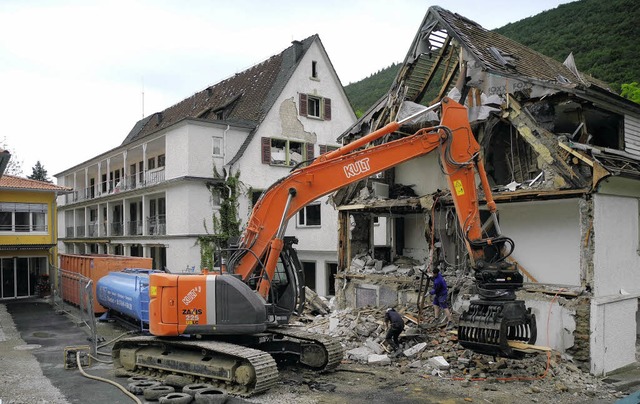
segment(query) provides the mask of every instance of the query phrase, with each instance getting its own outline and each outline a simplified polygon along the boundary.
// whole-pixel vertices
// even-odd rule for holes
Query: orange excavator
[[[292,314],[301,308],[304,301],[303,273],[293,246],[297,240],[284,236],[288,220],[308,204],[342,187],[438,149],[470,255],[479,296],[462,316],[458,329],[460,343],[466,348],[482,353],[511,357],[519,356],[509,348],[508,339],[534,343],[536,336],[535,318],[520,300],[515,300],[515,291],[522,287],[523,277],[512,264],[504,261],[513,248],[513,242],[505,236],[483,237],[475,175],[479,176],[487,205],[499,234],[496,207],[491,195],[478,144],[471,130],[466,107],[446,97],[441,102],[404,119],[390,124],[334,151],[321,155],[307,165],[295,169],[264,192],[255,206],[239,243],[233,250],[222,273],[183,274],[153,273],[148,275],[148,335],[123,339],[113,347],[114,364],[130,372],[143,372],[159,375],[178,374],[196,381],[207,381],[239,394],[249,395],[268,389],[277,381],[277,362],[293,363],[321,371],[335,369],[344,355],[340,343],[328,336],[306,332],[287,325]],[[440,125],[418,130],[412,135],[374,146],[371,142],[396,131],[422,114],[440,108]],[[145,282],[135,282],[137,289],[147,293]]]

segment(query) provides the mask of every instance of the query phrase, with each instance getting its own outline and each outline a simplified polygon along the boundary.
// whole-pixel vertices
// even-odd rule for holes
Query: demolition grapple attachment
[[[501,301],[489,300],[476,300],[471,302],[469,309],[461,315],[458,330],[458,341],[462,346],[475,352],[490,355],[518,359],[523,358],[524,354],[509,347],[509,341],[517,341],[531,344],[535,343],[537,333],[535,315],[531,313],[531,309],[527,309],[523,301],[519,300]]]

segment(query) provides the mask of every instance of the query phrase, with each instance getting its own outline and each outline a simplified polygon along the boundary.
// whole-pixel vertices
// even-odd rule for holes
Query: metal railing
[[[63,270],[54,266],[50,266],[51,279],[55,279],[51,287],[51,303],[55,310],[59,312],[63,312],[77,319],[78,319],[78,326],[87,327],[90,336],[92,355],[97,355],[97,327],[95,317],[94,299],[95,293],[95,285],[92,280],[78,273],[69,271]]]

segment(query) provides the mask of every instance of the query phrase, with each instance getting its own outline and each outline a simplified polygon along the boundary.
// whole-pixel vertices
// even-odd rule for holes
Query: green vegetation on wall
[[[238,199],[242,185],[239,179],[240,175],[238,170],[234,175],[231,171],[228,176],[224,169],[222,175],[214,168],[214,178],[220,180],[210,186],[210,190],[213,202],[219,200],[219,210],[213,212],[212,221],[213,228],[211,234],[206,227],[206,221],[204,226],[207,231],[207,235],[199,236],[197,242],[200,247],[201,263],[201,269],[204,268],[210,269],[214,268],[215,253],[228,248],[230,239],[240,236],[240,226],[241,222],[239,218],[238,211],[239,204]]]

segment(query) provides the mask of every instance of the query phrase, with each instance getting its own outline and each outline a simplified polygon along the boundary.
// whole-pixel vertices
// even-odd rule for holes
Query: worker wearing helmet
[[[385,314],[384,320],[387,331],[385,339],[386,343],[390,346],[395,350],[399,349],[399,342],[398,338],[400,334],[404,329],[404,321],[399,313],[396,312],[394,308],[388,308]]]

